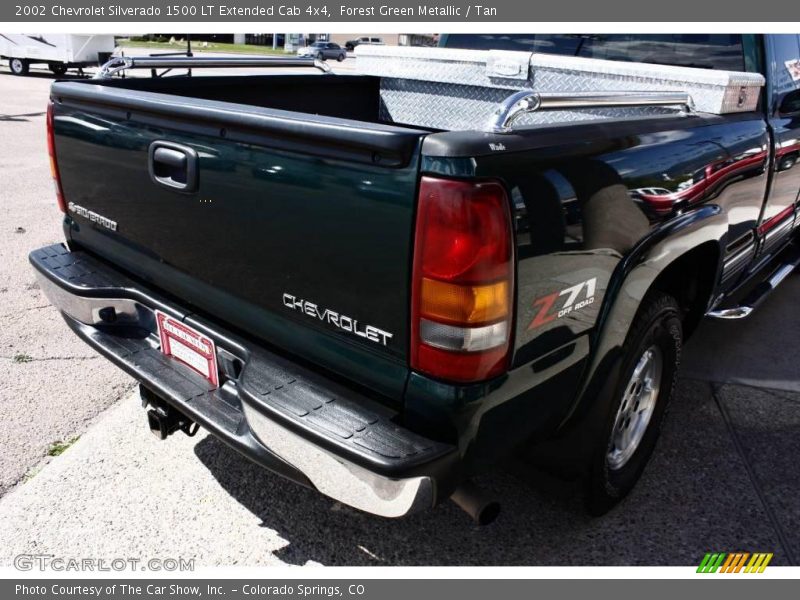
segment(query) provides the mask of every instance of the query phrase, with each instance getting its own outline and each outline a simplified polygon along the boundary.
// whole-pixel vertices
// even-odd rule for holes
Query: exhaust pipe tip
[[[501,506],[499,502],[495,500],[491,500],[479,511],[476,517],[473,517],[476,523],[480,526],[484,526],[489,525],[497,519],[501,511]]]
[[[476,486],[474,483],[468,481],[461,484],[454,492],[451,496],[451,500],[460,508],[469,515],[476,524],[480,526],[485,526],[490,524],[496,520],[501,511],[501,507],[500,503],[483,490]]]

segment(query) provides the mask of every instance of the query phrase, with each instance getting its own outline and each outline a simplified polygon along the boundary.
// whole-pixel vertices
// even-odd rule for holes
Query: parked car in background
[[[350,40],[345,43],[345,47],[347,51],[353,51],[357,46],[362,45],[384,45],[384,41],[379,37],[371,37],[366,36],[351,40]]]
[[[321,60],[334,59],[340,62],[346,58],[346,52],[342,47],[335,43],[329,42],[316,42],[308,46],[297,49],[297,55],[303,57],[312,57]]]

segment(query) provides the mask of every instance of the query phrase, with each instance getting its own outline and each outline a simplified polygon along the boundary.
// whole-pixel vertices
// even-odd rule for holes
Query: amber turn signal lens
[[[461,285],[423,278],[421,288],[420,316],[437,321],[463,325],[493,322],[505,318],[509,313],[509,288],[507,280],[485,285]]]

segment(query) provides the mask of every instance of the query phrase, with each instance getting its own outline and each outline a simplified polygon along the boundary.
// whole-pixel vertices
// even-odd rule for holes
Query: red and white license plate
[[[162,353],[172,357],[188,366],[203,376],[216,388],[219,384],[216,351],[214,341],[193,328],[157,310],[155,312]]]

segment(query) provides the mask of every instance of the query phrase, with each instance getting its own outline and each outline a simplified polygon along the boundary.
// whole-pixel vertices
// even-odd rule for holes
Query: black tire
[[[624,345],[620,374],[602,432],[591,456],[590,470],[586,482],[586,509],[593,515],[604,514],[625,497],[637,482],[652,454],[673,394],[677,378],[683,338],[680,308],[673,297],[656,291],[645,298]],[[635,399],[637,409],[642,395],[630,394],[631,390],[642,389],[642,383],[632,378],[638,365],[649,364],[648,357],[660,354],[661,368],[657,391],[648,397],[654,400],[649,419],[641,429],[642,433],[639,443],[627,446],[634,449],[627,456],[615,446],[617,433],[626,429],[624,417],[620,421],[620,427],[616,428],[618,415],[625,415],[620,409],[626,397],[628,405]],[[627,428],[631,423],[631,418],[627,418]],[[622,464],[612,464],[623,459]]]
[[[346,56],[344,53],[342,53],[338,55],[337,60],[339,62],[341,62],[345,60]]]
[[[49,68],[52,73],[57,76],[63,76],[67,71],[67,65],[60,63],[50,63]]]
[[[793,168],[797,161],[797,156],[790,156],[784,158],[779,162],[778,171],[784,171]]]
[[[325,59],[324,54],[320,52],[316,54],[316,59],[320,61],[324,61]]]
[[[27,60],[18,58],[10,58],[9,61],[9,67],[11,71],[14,75],[23,76],[28,74],[30,65]]]

